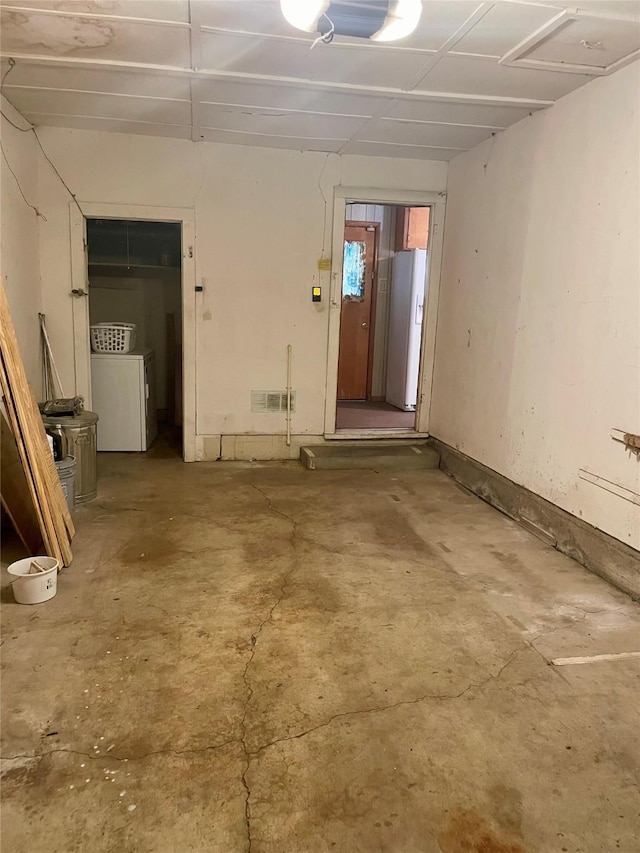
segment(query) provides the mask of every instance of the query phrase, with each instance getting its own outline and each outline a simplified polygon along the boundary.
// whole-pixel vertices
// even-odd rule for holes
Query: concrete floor
[[[74,565],[60,576],[57,598],[36,607],[15,606],[3,571],[3,851],[14,853],[303,853],[310,851],[421,853],[636,853],[640,847],[640,804],[637,796],[639,659],[555,668],[549,658],[640,650],[638,608],[629,599],[461,489],[439,471],[377,472],[307,472],[295,464],[184,464],[174,459],[113,455],[101,460],[100,498],[78,511]]]

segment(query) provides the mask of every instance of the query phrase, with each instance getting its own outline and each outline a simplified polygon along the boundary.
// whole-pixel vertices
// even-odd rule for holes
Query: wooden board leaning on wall
[[[12,319],[4,287],[0,277],[0,382],[7,419],[13,433],[47,554],[57,559],[62,567],[69,565],[72,560],[71,540],[75,532],[73,522],[67,505],[47,439],[35,396],[28,382],[19,350]]]

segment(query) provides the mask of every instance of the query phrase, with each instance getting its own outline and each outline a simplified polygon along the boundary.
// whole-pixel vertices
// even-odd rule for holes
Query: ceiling
[[[598,76],[609,74],[637,58],[640,52],[640,0],[577,0],[573,3],[458,0],[425,0],[418,30],[402,42],[385,44],[340,37],[310,49],[315,36],[292,29],[282,17],[278,0],[0,0],[2,71],[8,70],[7,58],[16,59],[2,92],[27,119],[36,124],[316,151],[447,160]]]

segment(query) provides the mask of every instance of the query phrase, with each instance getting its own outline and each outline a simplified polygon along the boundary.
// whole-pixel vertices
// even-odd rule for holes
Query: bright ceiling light
[[[390,4],[389,13],[385,23],[381,30],[371,36],[372,40],[379,41],[392,41],[402,39],[413,33],[419,22],[422,9],[422,0],[396,0]]]
[[[315,32],[317,29],[318,20],[326,11],[330,4],[330,0],[280,0],[282,13],[287,22],[296,28],[308,32]]]
[[[368,38],[378,41],[394,41],[407,37],[415,30],[420,19],[422,8],[422,0],[280,0],[282,14],[291,25],[306,32],[320,32],[320,37],[317,41],[330,42],[334,34],[362,38]]]

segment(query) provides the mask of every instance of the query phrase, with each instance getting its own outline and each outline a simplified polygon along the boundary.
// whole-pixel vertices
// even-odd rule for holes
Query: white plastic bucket
[[[56,595],[57,587],[57,576],[59,565],[58,561],[54,558],[46,556],[36,556],[17,561],[9,565],[7,570],[12,575],[16,576],[16,580],[12,581],[13,592],[16,602],[23,604],[37,604],[48,600]],[[46,570],[34,574],[30,574],[31,565],[34,560],[41,566]]]

